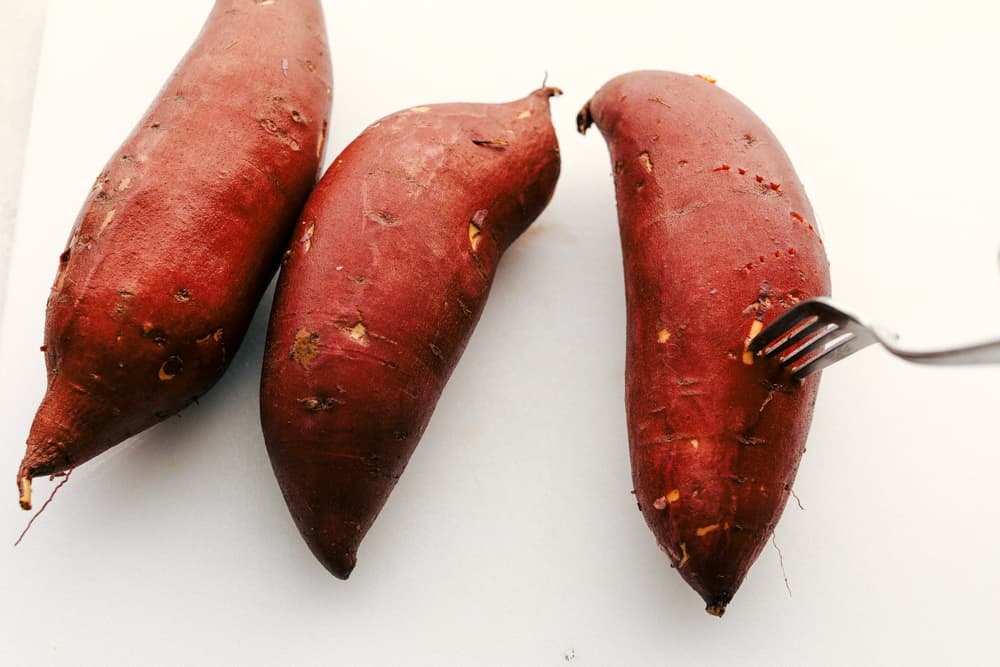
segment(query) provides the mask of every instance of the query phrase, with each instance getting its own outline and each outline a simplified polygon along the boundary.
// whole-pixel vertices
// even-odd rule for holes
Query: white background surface
[[[574,113],[609,77],[640,67],[709,73],[763,117],[792,156],[823,226],[839,301],[901,331],[912,343],[953,342],[1000,332],[998,96],[995,73],[1000,4],[985,2],[813,5],[799,2],[551,4],[513,0],[500,4],[326,2],[336,82],[328,162],[368,123],[399,108],[444,101],[508,101],[548,80],[567,92],[551,103],[563,153],[563,176],[550,208],[503,260],[487,310],[406,473],[362,547],[358,567],[347,584],[331,578],[311,557],[288,516],[267,460],[258,424],[257,391],[268,295],[230,372],[200,404],[79,468],[19,548],[0,547],[0,652],[8,664],[655,665],[939,664],[999,660],[994,599],[1000,590],[997,483],[997,369],[948,370],[911,367],[870,349],[826,373],[796,489],[805,511],[791,503],[776,531],[792,596],[786,589],[776,549],[768,545],[722,621],[711,617],[657,549],[630,495],[623,399],[624,300],[610,167],[600,134],[576,135]],[[0,422],[5,425],[0,471],[9,472],[6,501],[0,504],[0,535],[10,545],[29,517],[17,508],[14,478],[31,418],[45,386],[41,344],[44,304],[62,246],[91,181],[140,115],[199,30],[209,2],[50,1],[0,340]],[[39,479],[35,495],[39,505],[52,486]]]
[[[47,0],[24,2],[16,0],[0,0],[0,16],[4,17],[0,29],[0,102],[0,162],[0,313],[3,309],[10,245],[16,218],[26,140],[30,117]]]

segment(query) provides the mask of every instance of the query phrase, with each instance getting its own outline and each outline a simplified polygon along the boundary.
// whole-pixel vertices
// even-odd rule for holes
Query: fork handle
[[[941,350],[927,351],[911,351],[901,350],[892,345],[886,345],[893,353],[908,361],[925,364],[942,365],[971,365],[1000,363],[1000,339],[975,344]]]

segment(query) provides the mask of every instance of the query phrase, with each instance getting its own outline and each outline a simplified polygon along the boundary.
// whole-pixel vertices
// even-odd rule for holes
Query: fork
[[[774,358],[798,380],[825,368],[877,342],[891,353],[907,361],[926,364],[951,365],[1000,363],[1000,338],[958,347],[934,350],[908,350],[895,345],[897,335],[875,325],[867,324],[858,317],[837,307],[828,297],[817,297],[800,303],[778,317],[748,343],[747,348],[750,352]]]

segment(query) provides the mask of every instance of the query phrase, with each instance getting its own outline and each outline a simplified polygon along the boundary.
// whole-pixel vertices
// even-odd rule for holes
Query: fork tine
[[[855,334],[847,332],[826,343],[825,347],[819,352],[803,360],[799,363],[788,367],[794,379],[802,379],[825,368],[859,350],[862,346],[850,346],[851,341],[856,340]]]
[[[790,369],[794,379],[802,379],[835,363],[871,345],[877,341],[876,337],[865,330],[859,331],[848,331],[828,342],[822,351],[806,359]]]
[[[759,352],[793,330],[803,322],[816,316],[809,304],[805,302],[803,304],[783,313],[776,318],[755,337],[749,343],[748,350],[754,353]]]
[[[797,346],[784,346],[783,351],[787,351],[787,355],[776,351],[770,355],[775,356],[783,366],[790,366],[794,361],[804,358],[829,343],[838,330],[838,326],[833,323],[818,321],[811,327],[813,331],[811,335],[800,337]]]
[[[837,325],[823,320],[814,315],[812,321],[806,320],[807,324],[799,326],[786,334],[776,342],[764,348],[765,355],[770,357],[781,356],[799,346],[811,343],[819,337],[825,336],[831,329],[835,329]]]

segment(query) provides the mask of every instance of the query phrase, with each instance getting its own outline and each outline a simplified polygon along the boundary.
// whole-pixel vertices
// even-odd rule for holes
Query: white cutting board
[[[997,410],[1000,369],[947,370],[910,367],[873,348],[827,372],[796,490],[805,510],[791,504],[777,530],[778,550],[768,545],[722,621],[709,617],[654,544],[630,495],[623,400],[624,300],[610,168],[601,136],[575,134],[575,111],[610,77],[630,69],[657,68],[712,74],[768,122],[794,160],[823,226],[838,300],[924,344],[1000,332],[1000,211],[997,64],[1000,9],[995,3],[968,1],[891,10],[870,1],[814,7],[800,2],[549,4],[524,0],[479,5],[456,1],[432,3],[325,2],[335,69],[335,100],[328,161],[370,121],[404,106],[445,101],[507,101],[548,81],[567,92],[551,104],[562,147],[563,176],[551,207],[504,259],[487,310],[404,477],[364,543],[351,581],[335,581],[314,560],[294,529],[270,470],[258,424],[257,389],[269,293],[228,376],[197,406],[79,468],[19,547],[0,547],[0,650],[6,664],[302,664],[399,665],[930,664],[997,661],[994,599],[1000,591]],[[34,409],[45,387],[41,344],[45,300],[65,238],[92,180],[155,94],[202,24],[209,2],[50,1],[0,341],[0,423],[5,424],[0,469],[9,481],[0,503],[0,536],[10,545],[29,517],[17,508],[14,476]],[[52,486],[38,480],[38,505]]]

